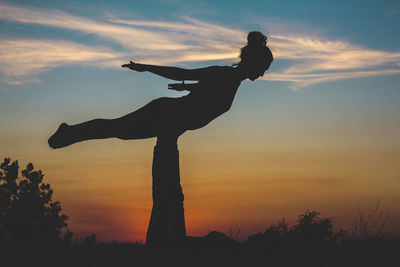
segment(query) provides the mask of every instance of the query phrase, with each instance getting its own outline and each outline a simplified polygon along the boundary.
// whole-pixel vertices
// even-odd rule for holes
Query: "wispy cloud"
[[[1,81],[9,83],[21,83],[37,79],[37,75],[58,66],[71,63],[90,64],[97,60],[97,65],[118,67],[125,60],[132,57],[145,62],[159,64],[178,64],[186,62],[221,60],[232,62],[237,60],[238,50],[246,42],[246,32],[186,17],[179,22],[171,22],[140,20],[122,20],[115,17],[107,21],[97,21],[72,15],[56,10],[50,10],[0,3],[0,19],[21,23],[32,24],[79,32],[83,34],[96,36],[114,43],[113,49],[102,47],[91,47],[69,41],[60,41],[8,39],[4,36],[0,42]],[[290,64],[284,69],[271,72],[264,78],[268,80],[292,82],[292,89],[304,87],[317,83],[349,78],[399,74],[400,52],[393,52],[369,49],[343,41],[334,40],[279,30],[266,29],[274,33],[269,35],[269,43],[277,61],[285,60]]]
[[[173,37],[163,38],[163,35],[131,27],[130,28],[118,26],[108,23],[100,22],[72,15],[56,10],[47,10],[36,8],[19,6],[8,4],[0,4],[0,19],[24,23],[41,25],[49,27],[53,27],[70,30],[77,31],[84,33],[97,35],[104,38],[117,42],[127,48],[132,49],[147,49],[170,50],[178,50],[186,48],[186,46],[173,41]]]
[[[11,84],[19,84],[27,82],[38,82],[38,75],[53,68],[68,64],[83,64],[104,65],[107,61],[120,57],[120,53],[114,52],[107,48],[93,47],[66,41],[15,39],[0,40],[0,77],[1,81]]]
[[[270,36],[273,41],[271,42],[274,49],[275,54],[278,58],[287,60],[292,63],[289,67],[278,73],[271,73],[266,79],[282,81],[290,81],[294,83],[294,88],[298,88],[308,86],[312,84],[342,79],[384,75],[399,74],[400,70],[398,67],[400,60],[400,52],[390,52],[378,50],[374,50],[350,44],[349,42],[325,40],[321,38],[287,34],[285,35],[278,35],[274,34]]]
[[[295,90],[299,88],[305,87],[309,86],[313,84],[345,79],[367,77],[376,76],[391,75],[400,74],[400,69],[381,69],[383,70],[363,71],[354,71],[330,73],[293,73],[295,74],[287,73],[279,73],[277,72],[269,73],[267,77],[263,78],[265,80],[279,81],[283,81],[292,82],[291,88]]]

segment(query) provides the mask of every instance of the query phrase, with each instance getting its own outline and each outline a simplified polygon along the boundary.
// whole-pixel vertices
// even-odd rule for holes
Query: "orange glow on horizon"
[[[187,233],[196,236],[203,235],[212,230],[228,233],[233,226],[240,228],[242,239],[277,222],[284,216],[289,223],[294,223],[297,217],[308,209],[320,211],[326,217],[339,216],[342,227],[350,226],[359,206],[366,211],[373,209],[377,200],[381,200],[382,212],[389,212],[389,220],[385,228],[386,232],[399,232],[400,218],[398,189],[400,185],[398,178],[400,155],[396,147],[339,147],[288,148],[280,143],[271,148],[250,142],[244,145],[230,146],[231,141],[203,140],[196,133],[181,139],[180,148],[180,160],[181,180],[185,197],[184,203]],[[72,146],[62,151],[52,151],[51,155],[29,144],[22,142],[15,143],[28,148],[24,155],[14,154],[7,155],[14,159],[20,159],[20,165],[23,169],[28,161],[32,161],[37,169],[42,169],[45,175],[45,181],[51,184],[54,191],[54,199],[60,201],[63,208],[63,212],[69,216],[69,229],[79,238],[92,233],[97,234],[99,240],[144,241],[152,207],[151,190],[152,184],[151,173],[153,140],[146,140],[139,142],[131,142],[127,146],[123,141],[113,140],[95,141]],[[215,148],[203,146],[209,142],[219,145]]]

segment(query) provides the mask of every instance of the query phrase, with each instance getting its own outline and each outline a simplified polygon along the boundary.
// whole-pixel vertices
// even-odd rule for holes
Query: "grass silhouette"
[[[400,236],[386,235],[377,233],[366,238],[354,234],[353,230],[346,231],[340,230],[334,233],[332,229],[332,218],[320,218],[318,211],[307,211],[298,217],[297,223],[291,226],[283,220],[269,227],[264,231],[248,237],[246,241],[240,242],[222,233],[214,231],[202,237],[189,237],[186,243],[180,247],[151,248],[142,243],[96,242],[96,235],[90,235],[80,242],[76,241],[71,242],[71,233],[67,232],[58,242],[49,244],[16,244],[1,249],[0,261],[2,266],[399,266]]]

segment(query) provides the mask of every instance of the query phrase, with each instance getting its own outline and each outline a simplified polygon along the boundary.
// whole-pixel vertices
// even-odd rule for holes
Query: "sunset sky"
[[[188,235],[203,235],[212,230],[228,233],[231,228],[241,228],[241,238],[262,230],[284,217],[290,224],[307,209],[320,211],[323,216],[336,218],[336,226],[350,227],[359,209],[365,214],[371,212],[379,200],[382,213],[389,214],[386,232],[400,232],[400,1],[180,1],[176,0],[110,1],[4,1],[0,1],[0,160],[9,157],[20,162],[22,168],[29,162],[45,173],[45,179],[54,189],[54,199],[60,201],[65,214],[69,215],[69,228],[78,238],[95,232],[100,240],[144,241],[151,210],[151,165],[155,139],[128,141],[109,139],[84,142],[54,151],[48,147],[47,140],[62,121],[72,124],[96,118],[115,118],[136,110],[153,99],[164,96],[181,96],[185,93],[168,90],[166,85],[172,81],[151,74],[134,72],[119,67],[130,60],[145,63],[194,68],[212,65],[231,65],[238,61],[239,49],[246,44],[247,31],[258,30],[266,34],[275,60],[262,80],[243,82],[230,111],[199,130],[186,132],[179,140],[180,163]]]

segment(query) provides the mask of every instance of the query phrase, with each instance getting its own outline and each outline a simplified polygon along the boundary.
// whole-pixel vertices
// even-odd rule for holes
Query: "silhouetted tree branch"
[[[49,184],[43,182],[44,175],[41,170],[35,171],[32,163],[29,163],[25,169],[21,171],[21,175],[19,175],[19,168],[18,161],[11,162],[10,158],[5,158],[0,167],[0,242],[19,242],[24,241],[45,243],[57,240],[62,229],[67,226],[66,221],[69,217],[61,213],[62,209],[59,201],[52,201],[53,191]]]

